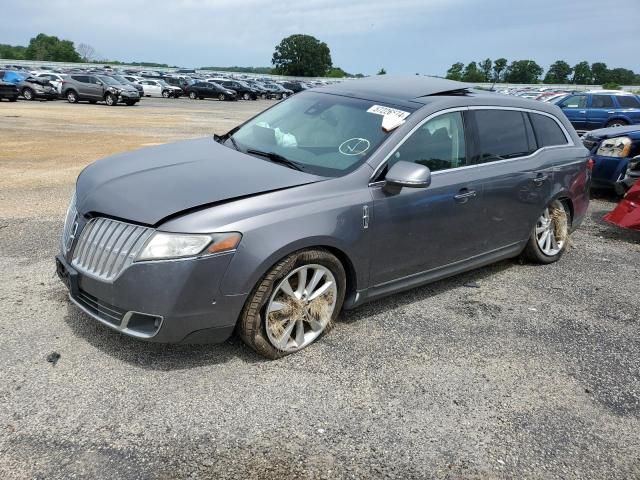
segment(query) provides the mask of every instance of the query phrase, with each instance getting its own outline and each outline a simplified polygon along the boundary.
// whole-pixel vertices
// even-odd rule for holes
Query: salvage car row
[[[119,71],[110,69],[96,69],[89,71],[75,70],[67,72],[57,71],[44,71],[6,68],[0,71],[0,99],[6,98],[10,101],[16,101],[20,96],[27,100],[53,100],[59,98],[64,98],[71,103],[86,101],[90,103],[103,102],[110,106],[118,104],[135,105],[143,97],[154,97],[175,98],[186,96],[194,100],[213,98],[222,101],[268,99],[280,100],[313,86],[319,86],[317,81],[312,85],[296,81],[275,81],[269,78],[252,79],[203,74],[161,74],[154,72]]]

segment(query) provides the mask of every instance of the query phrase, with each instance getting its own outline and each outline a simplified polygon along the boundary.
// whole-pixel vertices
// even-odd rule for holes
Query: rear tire
[[[549,264],[558,261],[565,251],[569,240],[569,230],[571,221],[570,214],[565,204],[558,200],[554,200],[544,210],[535,225],[522,255],[531,262],[542,264]]]
[[[244,93],[242,96],[243,99],[246,100],[250,100],[251,98],[250,94],[248,93]]]
[[[625,120],[619,119],[615,119],[608,122],[607,121],[606,127],[608,128],[612,127],[627,126],[628,124]]]
[[[261,355],[271,359],[277,359],[307,347],[330,330],[342,307],[346,289],[346,276],[344,268],[341,263],[334,255],[323,249],[299,251],[288,256],[275,265],[256,286],[246,301],[237,326],[237,332],[243,341]],[[286,283],[293,290],[288,278],[291,274],[294,282],[300,279],[295,273],[308,266],[310,274],[304,274],[305,286],[295,285],[296,294],[304,289],[303,297],[296,299],[283,293],[282,285]],[[277,347],[272,339],[276,334],[275,325],[287,330],[283,325],[291,326],[291,322],[297,323],[289,333],[291,337],[283,333],[284,343]],[[324,288],[323,293],[313,300],[306,299],[308,288],[311,296]],[[297,343],[296,339],[299,327],[304,331],[303,342]],[[317,271],[330,272],[319,278],[312,286]],[[314,307],[315,313],[310,304],[320,300],[320,304]],[[276,304],[280,304],[280,308],[266,312]],[[292,309],[291,314],[281,313],[287,309]],[[276,320],[271,316],[275,314],[280,315]],[[284,302],[276,302],[276,297]],[[326,301],[327,309],[322,307]],[[332,278],[335,282],[328,281]]]
[[[74,103],[78,103],[78,97],[77,93],[73,90],[68,90],[65,95],[67,99],[68,102],[74,104]]]
[[[189,93],[189,98],[193,100],[195,100],[197,97],[196,93],[192,91],[192,92]]]

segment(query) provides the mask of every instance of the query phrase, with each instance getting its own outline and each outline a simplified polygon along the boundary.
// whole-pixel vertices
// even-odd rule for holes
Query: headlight
[[[241,234],[236,232],[205,235],[197,234],[181,234],[161,232],[155,232],[147,242],[145,246],[136,259],[136,261],[167,259],[209,255],[234,250],[241,240]]]
[[[631,148],[632,140],[627,137],[617,137],[615,138],[605,139],[600,145],[597,151],[597,155],[623,158],[628,156]]]

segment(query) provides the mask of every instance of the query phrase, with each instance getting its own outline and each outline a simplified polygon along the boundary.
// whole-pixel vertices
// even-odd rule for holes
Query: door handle
[[[579,113],[584,114],[586,113],[586,110],[580,110]]]
[[[454,196],[454,200],[459,203],[465,203],[471,198],[477,197],[476,196],[476,191],[463,188],[465,189],[461,189],[459,193]]]
[[[616,112],[614,111],[607,111],[607,114],[613,114]]]
[[[531,180],[537,185],[535,186],[540,186],[548,179],[548,175],[544,175],[544,174],[538,176]]]

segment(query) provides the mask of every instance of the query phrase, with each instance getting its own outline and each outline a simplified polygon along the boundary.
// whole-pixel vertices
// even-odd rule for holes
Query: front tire
[[[78,97],[77,93],[73,90],[70,90],[66,92],[66,97],[68,102],[73,104],[78,102]]]
[[[105,102],[107,106],[115,106],[117,103],[117,98],[112,94],[108,93],[105,97]]]
[[[22,94],[23,96],[26,100],[31,101],[35,99],[35,97],[34,93],[32,89],[27,87],[28,88],[24,88]]]
[[[219,101],[224,101],[226,99],[225,94],[221,93],[218,96]]]
[[[168,90],[164,90],[163,92],[162,90],[162,97],[165,98],[169,98],[170,96],[170,92]]]
[[[193,100],[197,99],[197,97],[196,93],[192,91],[192,92],[189,93],[189,98]]]
[[[242,96],[243,99],[246,100],[250,100],[251,98],[250,94],[248,93],[244,93]]]
[[[546,207],[538,219],[523,253],[526,258],[534,263],[545,264],[556,262],[562,256],[566,249],[569,238],[570,216],[565,205],[560,200],[554,200]]]
[[[245,303],[237,328],[239,335],[245,343],[262,355],[270,359],[277,359],[298,351],[313,343],[331,328],[342,307],[346,289],[346,276],[344,268],[339,260],[325,249],[299,251],[290,255],[275,265],[257,285]]]

